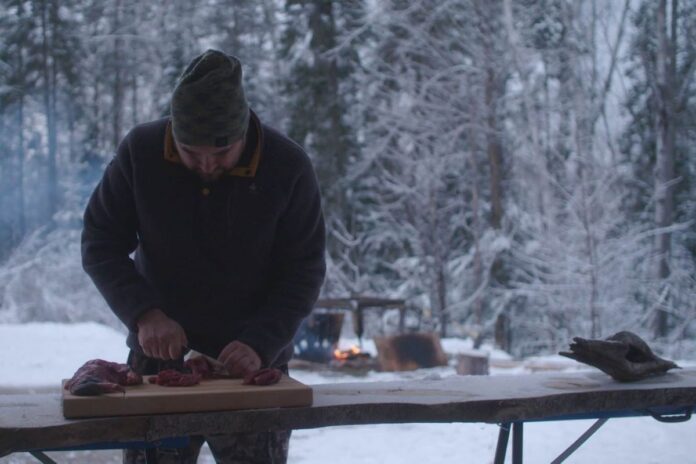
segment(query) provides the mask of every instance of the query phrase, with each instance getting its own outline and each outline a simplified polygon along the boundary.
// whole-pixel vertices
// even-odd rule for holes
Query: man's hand
[[[188,342],[183,328],[175,321],[166,316],[166,314],[159,309],[155,308],[144,313],[137,321],[138,329],[138,341],[146,356],[166,360],[175,360],[182,356],[182,348],[187,346]]]
[[[261,366],[261,360],[258,354],[249,346],[239,341],[233,341],[226,346],[221,352],[217,359],[224,365],[229,374],[233,377],[243,377],[249,373],[259,370]]]

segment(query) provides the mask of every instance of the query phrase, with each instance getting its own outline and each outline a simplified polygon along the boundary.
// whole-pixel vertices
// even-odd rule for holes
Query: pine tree
[[[629,204],[636,219],[661,229],[656,235],[655,251],[657,255],[654,272],[657,283],[653,293],[647,295],[648,310],[654,311],[654,328],[656,336],[666,336],[675,325],[686,327],[682,323],[692,318],[688,295],[696,284],[689,275],[693,270],[696,257],[696,235],[691,227],[686,226],[673,232],[665,229],[679,223],[686,224],[693,219],[695,210],[693,177],[695,172],[694,134],[691,129],[696,113],[693,84],[696,53],[693,43],[696,36],[696,4],[675,1],[642,2],[632,19],[635,29],[631,44],[629,77],[632,82],[624,105],[632,118],[623,134],[622,145],[623,162],[632,172],[635,179]],[[670,322],[668,314],[676,317]]]
[[[641,329],[641,310],[634,299],[646,274],[641,264],[651,252],[645,226],[628,220],[620,203],[626,195],[621,171],[616,169],[610,133],[605,138],[599,129],[605,118],[609,92],[620,58],[618,54],[602,55],[597,38],[610,19],[617,22],[608,38],[610,51],[620,50],[630,3],[608,5],[586,2],[542,1],[532,3],[529,8],[513,9],[511,1],[506,1],[507,30],[516,58],[514,84],[518,90],[507,95],[513,111],[510,119],[516,152],[513,169],[515,173],[512,191],[516,197],[513,220],[517,226],[512,252],[516,264],[510,294],[518,302],[515,316],[516,335],[527,339],[527,349],[535,350],[544,345],[555,346],[580,333],[596,338],[613,329]],[[622,275],[620,285],[611,284],[612,276]]]
[[[24,206],[24,150],[25,142],[23,132],[27,96],[31,91],[30,75],[26,66],[27,58],[26,45],[34,23],[26,2],[18,0],[0,2],[0,9],[8,13],[0,17],[0,30],[4,31],[0,52],[0,126],[0,169],[0,262],[4,261],[13,247],[17,245],[25,233]]]
[[[282,40],[281,59],[288,68],[283,92],[286,96],[287,118],[285,122],[288,134],[306,149],[313,161],[322,191],[324,209],[329,229],[328,242],[328,251],[335,261],[340,261],[340,256],[345,253],[344,244],[332,231],[350,235],[354,233],[352,204],[349,198],[352,190],[349,166],[358,160],[360,155],[356,122],[351,106],[356,90],[352,77],[357,63],[357,54],[349,48],[337,48],[339,37],[350,32],[355,16],[361,14],[363,8],[362,1],[343,2],[320,0],[287,0],[285,7],[286,20]]]
[[[363,213],[368,245],[372,253],[382,258],[370,268],[371,274],[384,276],[390,287],[399,289],[399,296],[417,300],[427,316],[443,337],[448,335],[453,313],[464,319],[476,312],[476,300],[486,281],[485,264],[477,253],[475,243],[482,238],[482,222],[487,206],[483,179],[474,175],[485,164],[485,140],[478,144],[481,133],[473,129],[477,116],[474,107],[482,109],[485,104],[476,97],[483,95],[480,78],[469,42],[460,38],[471,36],[475,21],[470,13],[471,2],[409,2],[395,1],[380,5],[371,25],[373,46],[366,58],[361,81],[365,83],[365,153],[371,167],[360,171],[369,177],[362,182],[361,197],[372,199]],[[478,281],[471,269],[478,267],[480,273]],[[482,110],[477,113],[486,119]]]

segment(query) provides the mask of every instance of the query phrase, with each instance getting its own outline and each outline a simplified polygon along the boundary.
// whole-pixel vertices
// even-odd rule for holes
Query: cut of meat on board
[[[65,389],[70,391],[71,394],[78,396],[90,396],[99,395],[105,393],[124,392],[123,386],[143,384],[142,377],[138,374],[130,369],[128,365],[111,362],[100,359],[94,359],[87,362],[77,370],[73,376],[65,385]]]
[[[65,389],[75,396],[91,396],[117,392],[124,392],[124,386],[143,384],[142,376],[131,370],[127,364],[121,364],[100,359],[93,359],[82,365],[65,385]],[[181,387],[197,385],[203,379],[216,379],[230,377],[227,373],[203,357],[195,357],[186,361],[185,366],[186,372],[169,369],[161,371],[156,375],[149,378],[149,382],[160,386]],[[272,385],[277,383],[283,375],[279,369],[264,368],[247,374],[244,379],[244,384],[251,385]]]
[[[224,367],[220,363],[205,356],[201,355],[189,358],[184,364],[184,367],[195,374],[200,374],[203,380],[212,379],[233,378]],[[283,374],[279,369],[273,368],[264,368],[249,373],[244,376],[244,385],[272,385],[278,383]]]
[[[247,374],[244,378],[243,384],[248,385],[259,385],[261,386],[277,384],[282,377],[282,373],[279,369],[273,368],[264,368]]]
[[[171,369],[162,370],[156,375],[149,377],[148,382],[162,386],[168,386],[177,387],[197,385],[202,380],[226,378],[231,377],[220,366],[216,366],[203,356],[197,356],[186,360],[183,366],[184,370],[182,371]]]
[[[195,358],[187,361],[186,368],[191,370],[193,373],[185,373],[170,369],[161,371],[156,375],[149,377],[148,382],[162,386],[179,387],[193,386],[199,384],[201,380],[208,380],[218,378],[229,378],[229,375],[224,375],[219,372],[215,371],[213,366],[204,358]],[[282,377],[282,373],[279,369],[269,368],[266,368],[251,372],[244,377],[243,384],[263,386],[277,384]],[[196,361],[195,364],[190,361]]]
[[[202,377],[202,375],[198,373],[184,373],[171,369],[161,371],[156,375],[149,377],[148,382],[162,386],[179,387],[193,386],[199,384]]]
[[[200,374],[202,379],[230,378],[231,377],[221,365],[214,365],[206,356],[198,356],[192,357],[185,361],[184,367],[195,374]]]

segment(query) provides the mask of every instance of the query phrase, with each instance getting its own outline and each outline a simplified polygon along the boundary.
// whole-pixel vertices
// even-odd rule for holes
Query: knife
[[[201,357],[205,359],[213,368],[214,372],[219,375],[232,377],[227,370],[223,363],[222,363],[216,359],[202,353],[200,353],[194,350],[191,350],[187,358],[189,359],[197,357]]]

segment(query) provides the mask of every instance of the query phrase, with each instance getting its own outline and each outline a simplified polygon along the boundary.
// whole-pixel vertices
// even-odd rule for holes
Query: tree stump
[[[456,373],[460,375],[489,375],[489,360],[487,355],[482,353],[461,353],[457,355]]]

